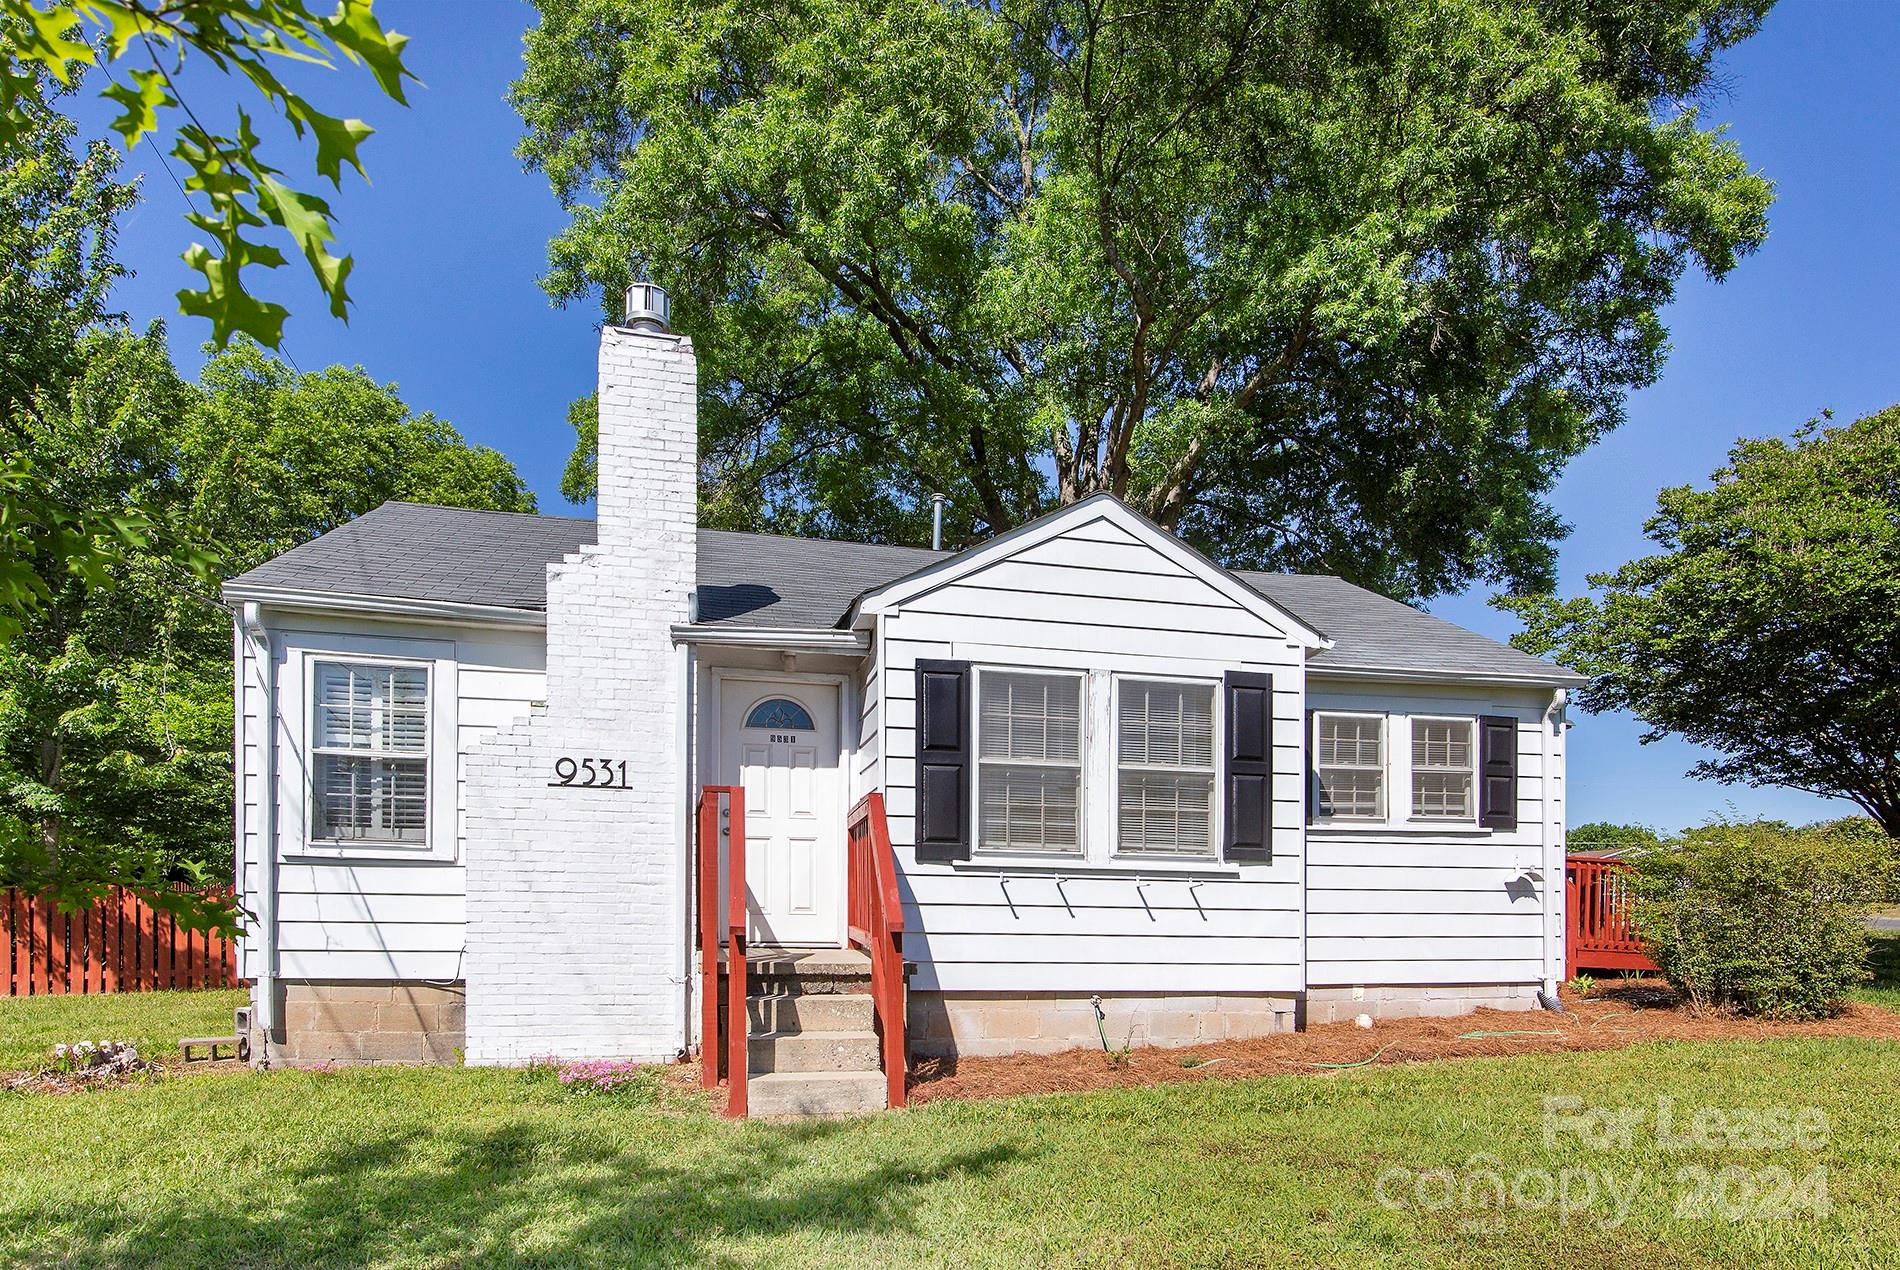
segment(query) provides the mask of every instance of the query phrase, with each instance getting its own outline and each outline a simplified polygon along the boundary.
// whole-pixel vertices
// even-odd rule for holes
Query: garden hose
[[[1376,1062],[1381,1055],[1393,1046],[1391,1042],[1383,1046],[1367,1059],[1351,1063],[1316,1062],[1307,1064],[1312,1067],[1339,1070],[1351,1069],[1365,1066]]]

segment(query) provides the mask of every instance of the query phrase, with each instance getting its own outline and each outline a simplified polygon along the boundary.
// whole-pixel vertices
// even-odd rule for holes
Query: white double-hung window
[[[1117,846],[1118,853],[1210,858],[1215,852],[1215,688],[1214,684],[1123,678],[1116,686]]]
[[[1081,799],[1084,677],[1076,673],[1009,671],[984,668],[978,673],[977,780],[978,792],[976,848],[979,852],[1055,855],[1081,855]]]
[[[1386,793],[1385,716],[1320,712],[1315,717],[1314,764],[1317,780],[1316,812],[1319,818],[1328,820],[1384,820],[1386,816]]]
[[[429,836],[431,732],[429,666],[350,660],[313,659],[309,675],[311,792],[308,833],[313,843],[337,846],[425,847]]]
[[[1475,757],[1474,725],[1471,719],[1413,718],[1411,726],[1412,815],[1415,819],[1470,821],[1475,819],[1474,798]]]

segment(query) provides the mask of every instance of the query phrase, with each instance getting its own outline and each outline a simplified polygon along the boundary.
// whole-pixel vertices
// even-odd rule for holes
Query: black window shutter
[[[970,666],[964,661],[920,660],[916,666],[916,703],[917,719],[916,858],[925,862],[969,859],[971,847],[970,780]]]
[[[1272,858],[1272,744],[1273,720],[1271,675],[1230,671],[1224,679],[1226,730],[1224,784],[1225,858],[1232,861],[1269,862]]]
[[[1478,720],[1481,737],[1480,756],[1480,826],[1498,830],[1514,830],[1517,826],[1518,747],[1517,740],[1518,722],[1515,718],[1500,716],[1483,716]]]

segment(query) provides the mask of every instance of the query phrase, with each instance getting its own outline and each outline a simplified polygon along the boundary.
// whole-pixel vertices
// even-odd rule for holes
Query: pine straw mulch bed
[[[1313,1026],[1302,1032],[1176,1048],[1137,1048],[1115,1063],[1099,1047],[1052,1054],[919,1060],[912,1068],[909,1100],[914,1104],[946,1099],[978,1099],[1037,1093],[1081,1091],[1169,1082],[1334,1072],[1351,1068],[1451,1058],[1615,1049],[1650,1040],[1704,1041],[1798,1037],[1900,1039],[1900,1013],[1855,1002],[1834,1018],[1812,1022],[1775,1023],[1711,1011],[1696,1012],[1662,981],[1646,979],[1599,989],[1586,998],[1563,992],[1564,1014],[1483,1009],[1455,1017],[1380,1021],[1367,1030],[1351,1022]]]

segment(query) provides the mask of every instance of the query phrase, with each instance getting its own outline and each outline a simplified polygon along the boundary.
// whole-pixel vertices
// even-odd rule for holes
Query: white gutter
[[[276,763],[278,710],[275,689],[275,664],[271,636],[263,621],[261,604],[246,601],[239,616],[245,636],[251,641],[251,654],[257,663],[263,730],[260,740],[260,778],[259,875],[257,888],[258,964],[255,977],[258,1015],[257,1026],[264,1039],[263,1061],[268,1062],[272,1037],[280,1023],[277,1007],[277,814]]]
[[[1553,669],[1548,675],[1498,673],[1360,666],[1342,666],[1308,664],[1307,681],[1336,679],[1491,686],[1553,688],[1583,685],[1588,682],[1585,676]]]
[[[669,628],[673,641],[680,645],[720,647],[751,647],[782,651],[822,653],[862,654],[870,650],[870,639],[865,632],[824,628],[783,628],[718,626],[676,624]]]
[[[327,613],[342,611],[382,617],[459,622],[473,622],[490,625],[546,626],[546,611],[505,606],[345,593],[315,592],[283,588],[226,585],[223,592],[226,602],[269,605],[278,608]]]

